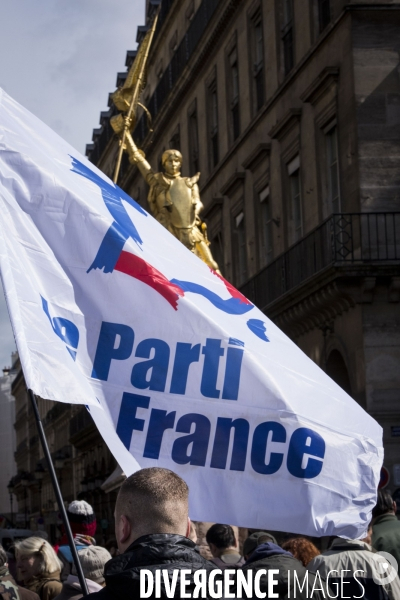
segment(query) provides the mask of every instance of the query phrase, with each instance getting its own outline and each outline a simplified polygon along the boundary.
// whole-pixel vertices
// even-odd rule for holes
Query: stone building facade
[[[384,429],[385,463],[391,478],[389,485],[393,492],[400,484],[400,454],[397,437],[400,433],[400,187],[398,164],[400,156],[400,88],[399,49],[400,3],[342,0],[164,0],[150,58],[144,102],[152,114],[154,132],[150,133],[144,114],[136,125],[134,137],[155,169],[160,167],[161,152],[174,146],[184,155],[183,175],[191,175],[201,170],[200,188],[212,249],[224,275],[267,314],[309,356],[379,421]],[[87,149],[88,158],[111,177],[116,163],[117,141],[108,122],[115,110],[110,101]],[[147,188],[138,171],[124,158],[118,184],[146,208]],[[147,26],[139,27],[137,41],[141,41],[159,2],[146,0]],[[120,72],[116,83],[121,85],[127,73]],[[136,52],[127,52],[127,68]]]
[[[114,528],[113,514],[116,496],[116,492],[106,493],[101,487],[116,468],[116,462],[105,444],[85,407],[49,401],[37,398],[38,407],[64,501],[68,505],[73,499],[84,499],[93,506],[97,519],[96,540],[100,543],[104,543],[113,536]],[[61,522],[55,496],[38,434],[35,420],[18,357],[12,368],[16,374],[11,391],[15,399],[15,416],[16,450],[15,454],[16,474],[11,480],[13,491],[17,499],[16,516],[16,526],[36,530],[46,530],[53,544],[59,536]]]
[[[15,475],[16,471],[14,456],[16,447],[15,432],[13,427],[15,419],[15,399],[11,393],[11,388],[13,380],[15,376],[15,371],[9,367],[4,367],[3,374],[0,378],[0,437],[2,445],[1,458],[2,456],[0,475],[0,515],[9,520],[8,524],[14,520],[14,498],[11,492],[7,488],[10,478]],[[13,359],[16,355],[13,353],[11,357]]]

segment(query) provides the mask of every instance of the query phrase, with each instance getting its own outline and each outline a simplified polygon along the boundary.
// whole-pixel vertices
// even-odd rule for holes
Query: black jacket
[[[193,573],[199,569],[205,569],[208,573],[217,567],[201,556],[195,544],[188,538],[174,534],[151,534],[139,538],[122,554],[107,562],[105,566],[105,578],[106,586],[103,590],[89,595],[90,600],[135,600],[140,598],[140,572],[143,568],[153,572],[159,569],[167,569],[170,583],[175,569],[190,569],[192,574],[186,578],[192,583],[186,587],[187,593],[191,593],[194,587],[193,578]],[[179,572],[174,598],[180,598],[180,572]],[[167,598],[163,581],[161,577],[161,598]],[[155,599],[155,591],[151,597]]]
[[[296,598],[300,600],[311,598],[314,600],[321,600],[325,598],[329,598],[326,591],[326,584],[324,580],[316,579],[315,574],[309,571],[290,553],[284,550],[275,544],[268,542],[257,547],[245,564],[242,569],[245,573],[251,569],[253,582],[257,572],[261,569],[266,569],[267,573],[261,576],[260,581],[260,591],[266,593],[268,599],[268,570],[279,570],[279,573],[273,575],[274,580],[278,582],[273,588],[273,592],[279,594],[279,599],[283,600],[287,598]],[[256,596],[253,589],[253,598],[256,599]],[[302,586],[305,581],[304,588],[300,591]],[[324,592],[318,590],[322,587]],[[300,581],[300,588],[297,582]]]

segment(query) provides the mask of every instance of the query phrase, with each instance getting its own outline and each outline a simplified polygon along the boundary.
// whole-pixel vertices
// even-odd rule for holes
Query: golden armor
[[[115,105],[121,113],[112,117],[110,122],[113,129],[120,139],[120,144],[113,181],[117,182],[121,164],[122,152],[128,152],[130,162],[136,164],[150,187],[148,198],[150,209],[155,218],[189,249],[200,258],[211,268],[219,273],[218,265],[213,258],[209,246],[206,224],[200,220],[200,213],[203,207],[200,197],[198,183],[200,172],[191,178],[181,176],[182,154],[176,150],[167,150],[162,157],[163,172],[155,173],[146,159],[144,153],[136,147],[131,134],[136,123],[136,112],[139,105],[149,115],[148,110],[139,102],[139,98],[146,84],[146,71],[148,57],[158,18],[158,11],[151,27],[140,45],[135,60],[130,69],[125,82],[112,96]]]
[[[168,150],[163,153],[162,160],[163,172],[155,173],[142,152],[138,150],[128,129],[125,139],[125,147],[129,155],[130,162],[137,165],[142,175],[150,187],[148,197],[150,209],[155,218],[189,249],[200,258],[211,268],[219,273],[219,269],[210,251],[206,225],[200,220],[200,213],[203,207],[200,197],[198,183],[200,172],[192,177],[181,177],[182,154],[176,150]]]

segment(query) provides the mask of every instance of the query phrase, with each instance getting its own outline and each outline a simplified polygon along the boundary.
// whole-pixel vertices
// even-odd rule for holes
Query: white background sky
[[[117,72],[125,70],[125,58],[127,49],[136,49],[136,27],[145,23],[145,0],[2,0],[0,22],[0,86],[11,96],[41,119],[83,154],[86,144],[91,142],[93,128],[99,127],[100,111],[107,110],[108,93],[114,91]],[[2,367],[10,364],[10,355],[15,346],[3,294],[0,289],[0,376]]]

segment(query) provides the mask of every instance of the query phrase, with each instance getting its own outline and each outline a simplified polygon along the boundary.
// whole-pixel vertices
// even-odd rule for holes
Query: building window
[[[211,167],[212,169],[219,163],[219,151],[218,128],[218,103],[216,82],[215,79],[208,90],[209,129],[209,139]]]
[[[318,9],[319,27],[319,31],[322,32],[327,26],[330,23],[331,19],[330,4],[330,0],[318,0]]]
[[[189,114],[188,122],[189,142],[189,159],[191,171],[193,174],[196,173],[200,170],[199,161],[199,143],[198,128],[197,109],[195,104]]]
[[[301,189],[300,166],[299,156],[298,156],[288,164],[289,187],[290,195],[290,223],[291,243],[294,243],[301,239],[302,235],[302,208]]]
[[[293,0],[282,0],[283,4],[283,26],[281,31],[281,35],[283,47],[284,69],[285,76],[291,71],[294,65],[294,29],[293,6]]]
[[[246,246],[245,223],[244,213],[242,210],[234,219],[233,243],[234,247],[233,248],[235,279],[236,285],[239,286],[243,284],[247,279],[247,257]]]
[[[233,141],[240,135],[240,124],[239,101],[239,76],[238,65],[237,50],[236,48],[229,54],[230,81],[229,83],[230,87],[231,103],[230,101],[231,123]]]
[[[340,212],[340,196],[339,173],[338,151],[337,134],[337,126],[335,125],[329,129],[325,135],[326,145],[327,167],[328,199],[332,214]]]
[[[258,195],[258,199],[260,204],[260,226],[261,230],[260,241],[260,263],[263,265],[270,263],[273,257],[272,230],[272,223],[270,203],[270,189],[268,184]]]
[[[252,29],[251,36],[253,40],[253,82],[255,101],[255,107],[257,112],[263,106],[265,98],[264,85],[264,61],[263,38],[263,32],[261,14],[259,11],[252,20]]]
[[[178,125],[175,130],[172,136],[171,137],[169,145],[170,148],[173,149],[180,151],[181,150],[180,133],[180,126]]]

